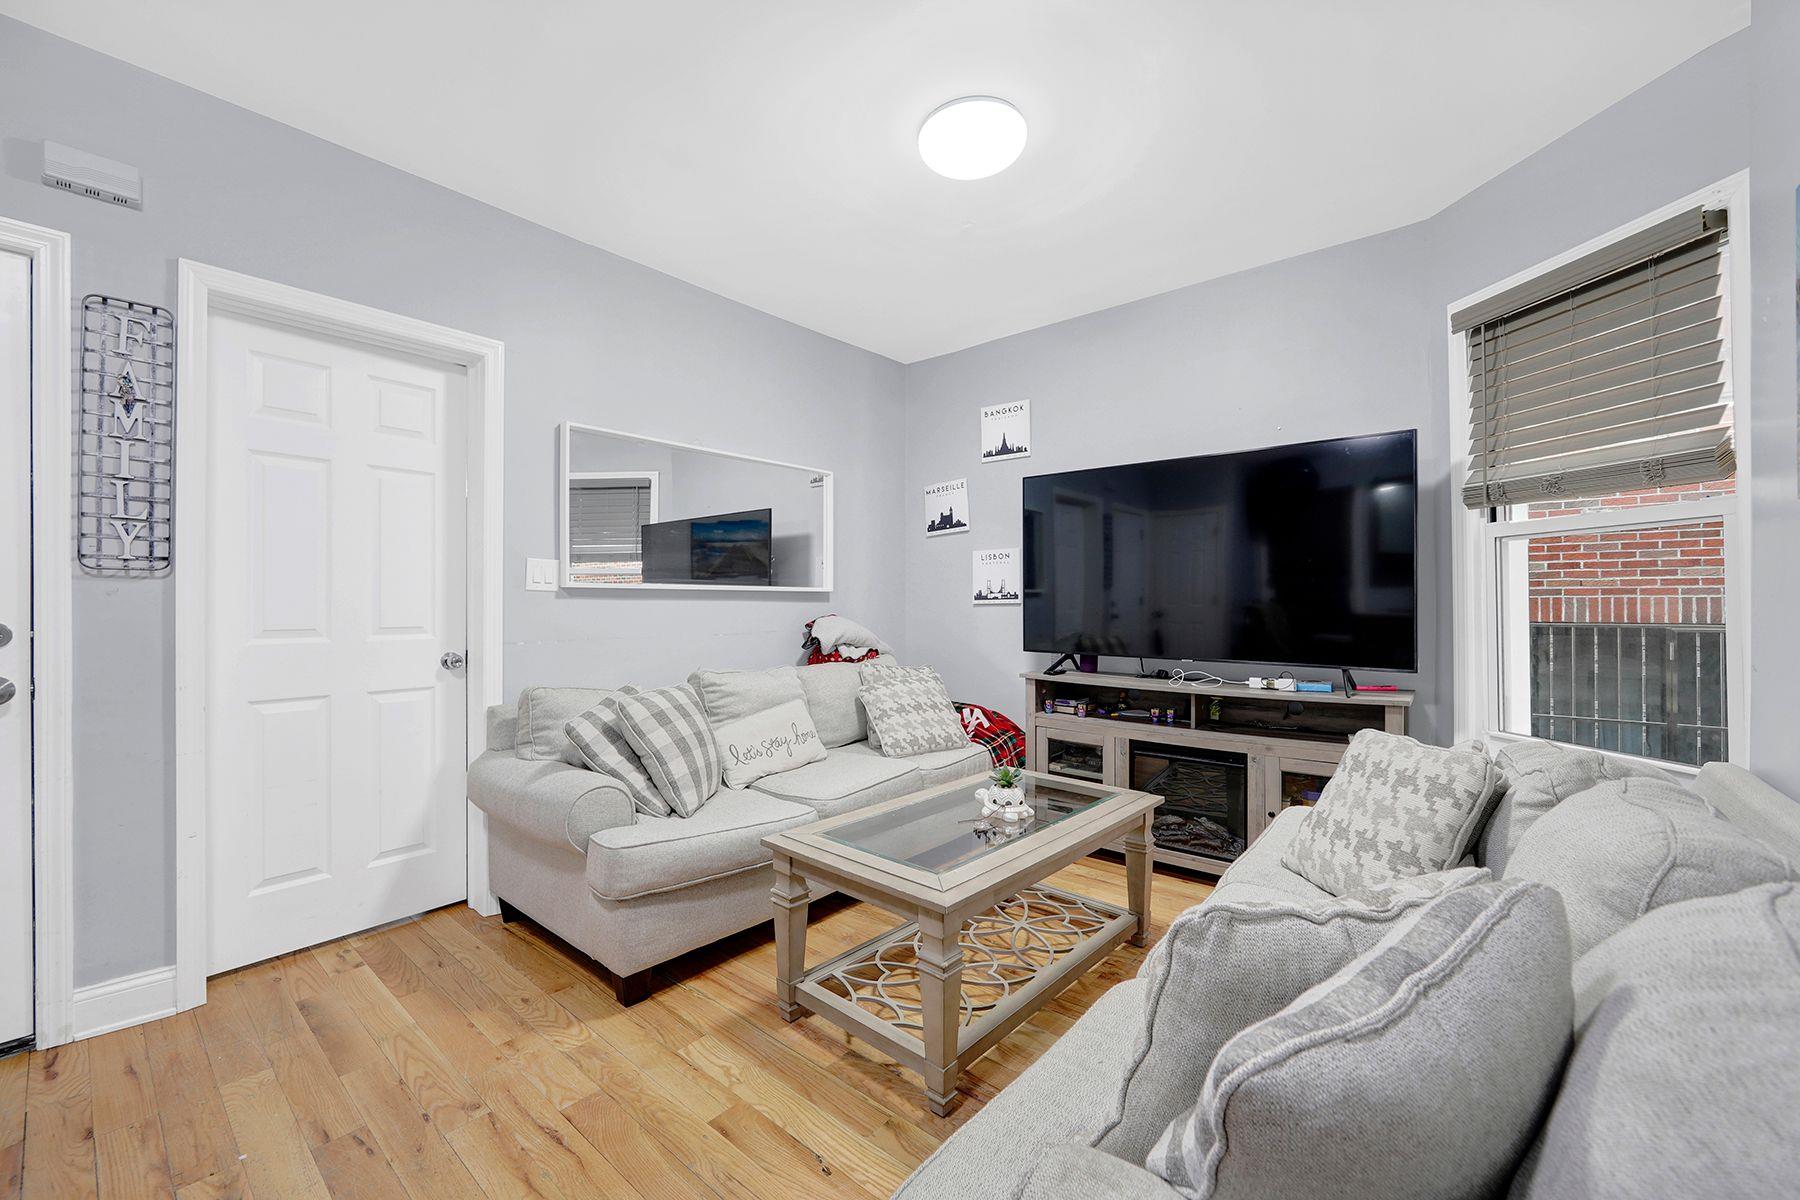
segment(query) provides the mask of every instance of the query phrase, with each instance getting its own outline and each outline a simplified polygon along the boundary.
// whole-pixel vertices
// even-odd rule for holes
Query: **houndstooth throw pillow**
[[[871,731],[870,744],[886,757],[901,757],[964,747],[970,743],[954,706],[939,676],[931,667],[902,667],[871,664],[861,668],[858,696],[867,713]]]
[[[1334,896],[1377,887],[1393,880],[1449,869],[1462,859],[1486,817],[1501,777],[1498,768],[1482,751],[1435,748],[1403,736],[1365,729],[1354,736],[1337,770],[1298,833],[1282,855],[1281,864]]]
[[[617,781],[631,798],[637,811],[650,816],[670,816],[672,810],[656,790],[656,786],[645,766],[626,738],[617,705],[618,695],[607,695],[588,710],[565,723],[564,732],[586,767]],[[632,694],[636,689],[626,688],[620,694]]]
[[[722,763],[700,699],[694,689],[686,684],[615,698],[623,734],[654,782],[656,790],[676,817],[691,817],[720,788]]]

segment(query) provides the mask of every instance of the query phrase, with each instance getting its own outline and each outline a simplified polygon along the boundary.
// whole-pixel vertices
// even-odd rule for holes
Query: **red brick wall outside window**
[[[1719,519],[1682,523],[1674,512],[1666,524],[1651,527],[1531,538],[1529,545],[1529,613],[1533,624],[1590,624],[1723,625],[1725,621],[1724,530]],[[1624,494],[1603,499],[1531,505],[1529,516],[1533,518],[1672,502],[1731,493],[1733,480]]]

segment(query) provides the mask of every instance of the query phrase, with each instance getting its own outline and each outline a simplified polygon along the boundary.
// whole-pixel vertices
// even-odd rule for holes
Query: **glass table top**
[[[982,802],[975,793],[992,785],[983,777],[939,793],[846,823],[820,834],[825,839],[922,870],[940,873],[968,864],[996,850],[1051,827],[1076,814],[1121,794],[1119,789],[1027,775],[1021,784],[1034,815],[1020,822],[1005,822],[997,817],[981,818]]]

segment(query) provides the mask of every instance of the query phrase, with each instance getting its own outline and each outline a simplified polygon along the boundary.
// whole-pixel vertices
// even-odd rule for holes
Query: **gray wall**
[[[976,347],[907,368],[907,505],[927,482],[968,475],[973,531],[930,541],[907,528],[907,652],[936,661],[956,694],[1017,711],[1023,700],[1017,672],[1048,660],[1020,652],[1020,610],[969,605],[969,550],[1019,544],[1019,478],[1034,473],[1411,426],[1421,429],[1421,669],[1416,678],[1388,677],[1420,690],[1415,730],[1428,739],[1451,735],[1452,678],[1449,539],[1455,501],[1449,471],[1445,305],[1748,167],[1752,181],[1752,229],[1734,232],[1738,266],[1752,270],[1754,311],[1737,317],[1736,335],[1752,337],[1751,381],[1738,380],[1739,421],[1753,469],[1749,505],[1752,541],[1750,765],[1789,794],[1800,795],[1800,753],[1792,679],[1800,669],[1800,628],[1789,615],[1800,586],[1800,501],[1796,501],[1795,186],[1800,180],[1800,74],[1792,71],[1792,48],[1800,43],[1800,5],[1760,3],[1751,29],[1718,43],[1419,225]],[[1033,457],[999,465],[978,460],[978,408],[1021,397],[1033,400]]]
[[[940,479],[968,477],[971,532],[927,540],[915,518],[906,533],[906,655],[935,664],[954,695],[1019,714],[1025,689],[1017,673],[1048,660],[1021,652],[1021,607],[973,607],[971,550],[1020,545],[1021,478],[1031,474],[1415,427],[1421,429],[1421,507],[1429,513],[1450,502],[1442,404],[1427,404],[1430,353],[1442,357],[1419,283],[1426,268],[1424,235],[1414,227],[1340,246],[912,365],[907,370],[907,508],[920,512],[919,489]],[[1447,560],[1440,530],[1422,528],[1423,605],[1418,676],[1359,673],[1358,680],[1399,682],[1420,689],[1418,722],[1427,735],[1447,727],[1448,628],[1431,601]],[[1032,400],[1031,457],[997,461],[979,460],[979,408],[1023,397]]]
[[[0,214],[67,231],[74,239],[74,295],[101,292],[175,307],[176,260],[183,256],[504,340],[506,345],[505,684],[681,679],[694,665],[745,666],[794,661],[803,621],[826,610],[853,612],[877,629],[901,628],[899,561],[890,553],[900,536],[901,367],[551,232],[299,132],[4,18],[0,22]],[[567,418],[835,470],[839,590],[829,597],[718,597],[524,592],[524,557],[555,557],[556,423]],[[76,984],[83,985],[172,962],[172,584],[82,577],[75,581]],[[41,186],[39,142],[47,137],[136,164],[145,174],[146,209],[133,213]]]
[[[1800,687],[1800,621],[1794,620],[1795,598],[1800,596],[1800,481],[1797,477],[1796,325],[1800,318],[1796,289],[1796,186],[1800,184],[1800,71],[1795,70],[1795,48],[1800,46],[1800,5],[1788,0],[1757,0],[1748,48],[1751,116],[1752,362],[1754,400],[1748,422],[1754,460],[1751,505],[1753,524],[1751,765],[1789,796],[1800,798]]]

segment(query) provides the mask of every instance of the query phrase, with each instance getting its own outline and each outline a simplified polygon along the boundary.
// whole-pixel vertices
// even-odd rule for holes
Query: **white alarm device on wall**
[[[52,141],[43,142],[43,183],[60,189],[132,209],[142,209],[142,183],[140,171],[133,166]]]

